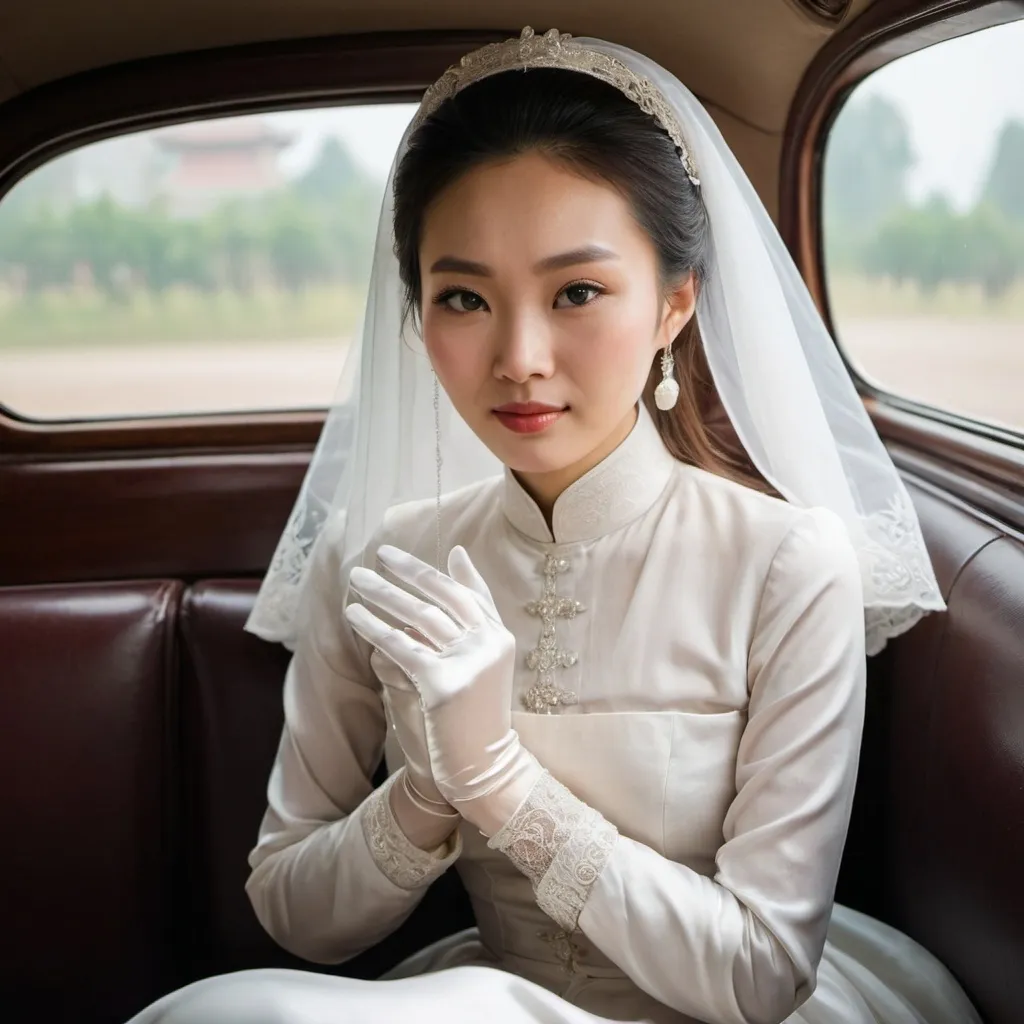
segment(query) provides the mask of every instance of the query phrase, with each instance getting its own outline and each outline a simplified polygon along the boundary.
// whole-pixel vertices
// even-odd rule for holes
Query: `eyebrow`
[[[618,255],[611,250],[597,245],[590,245],[543,258],[534,265],[534,272],[541,273],[587,263],[591,263],[619,259]],[[493,272],[489,265],[448,255],[440,258],[431,265],[430,273],[452,272],[481,277],[493,277]]]

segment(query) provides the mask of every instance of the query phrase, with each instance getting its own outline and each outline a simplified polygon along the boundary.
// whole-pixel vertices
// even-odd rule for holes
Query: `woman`
[[[459,1021],[532,1022],[657,1021],[962,1024],[978,1019],[951,976],[908,938],[832,902],[854,788],[863,709],[864,656],[941,603],[911,505],[766,214],[705,113],[678,81],[640,56],[608,44],[526,32],[521,39],[473,53],[429,90],[398,156],[381,224],[365,329],[354,438],[348,408],[333,414],[249,628],[296,646],[285,689],[286,722],[247,891],[262,923],[281,945],[315,962],[341,962],[374,944],[404,921],[433,879],[456,863],[472,900],[479,928],[425,950],[380,982],[364,982],[299,972],[256,971],[200,982],[155,1004],[136,1021]],[[375,791],[370,781],[386,737],[391,776]]]

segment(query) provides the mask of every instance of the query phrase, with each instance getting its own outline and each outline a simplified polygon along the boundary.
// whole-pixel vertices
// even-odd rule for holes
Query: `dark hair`
[[[707,214],[698,188],[690,182],[674,142],[655,120],[614,87],[585,74],[556,68],[503,72],[474,83],[443,103],[414,133],[397,170],[394,185],[394,247],[405,291],[406,315],[418,315],[422,301],[419,256],[424,215],[431,202],[447,187],[476,166],[537,150],[586,177],[606,182],[621,191],[656,250],[662,286],[667,290],[692,271],[698,290],[706,278],[709,231]],[[652,397],[660,377],[660,360],[655,358],[643,396],[669,451],[678,459],[762,490],[771,490],[747,458],[720,407],[704,353],[695,316],[673,343],[681,397],[670,413],[657,411]]]

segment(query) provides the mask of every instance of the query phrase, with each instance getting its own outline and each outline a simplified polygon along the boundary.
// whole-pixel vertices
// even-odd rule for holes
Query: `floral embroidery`
[[[942,606],[933,571],[916,514],[905,491],[901,488],[886,508],[862,519],[866,542],[857,546],[864,571],[866,647],[867,655],[873,655],[883,649],[887,641],[907,631],[929,612]]]
[[[527,798],[508,823],[489,840],[488,846],[503,852],[521,872],[529,878],[536,894],[538,906],[570,937],[575,929],[590,890],[612,853],[618,834],[617,829],[598,812],[573,795],[567,788],[545,772],[531,790]]]
[[[420,849],[412,844],[401,830],[392,812],[389,797],[390,789],[401,779],[402,769],[389,777],[367,800],[362,813],[363,832],[373,859],[384,875],[395,885],[402,889],[413,890],[427,885],[442,874],[460,855],[462,847],[460,834],[455,831],[451,850],[443,857]]]

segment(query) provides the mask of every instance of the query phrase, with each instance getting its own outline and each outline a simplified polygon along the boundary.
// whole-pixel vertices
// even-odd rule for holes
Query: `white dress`
[[[286,721],[248,887],[258,917],[280,945],[312,961],[335,964],[366,949],[399,927],[436,877],[454,862],[470,895],[478,928],[427,948],[381,981],[360,981],[307,972],[253,970],[197,983],[159,1001],[134,1019],[135,1024],[345,1024],[356,1021],[436,1024],[588,1024],[603,1020],[729,1024],[968,1024],[979,1019],[949,973],[905,935],[832,903],[855,783],[865,684],[861,588],[856,561],[841,524],[830,512],[802,510],[677,462],[668,455],[649,417],[643,412],[627,441],[561,496],[553,509],[553,530],[510,473],[445,498],[443,536],[464,545],[491,588],[504,621],[521,645],[513,720],[523,743],[548,770],[511,822],[489,842],[466,823],[446,847],[428,854],[409,845],[390,814],[386,785],[374,792],[370,781],[388,731],[366,646],[351,633],[341,612],[347,568],[329,531],[312,566],[313,624],[289,668],[285,693]],[[394,509],[379,538],[434,560],[434,508],[431,502]],[[389,767],[402,760],[388,744]]]

